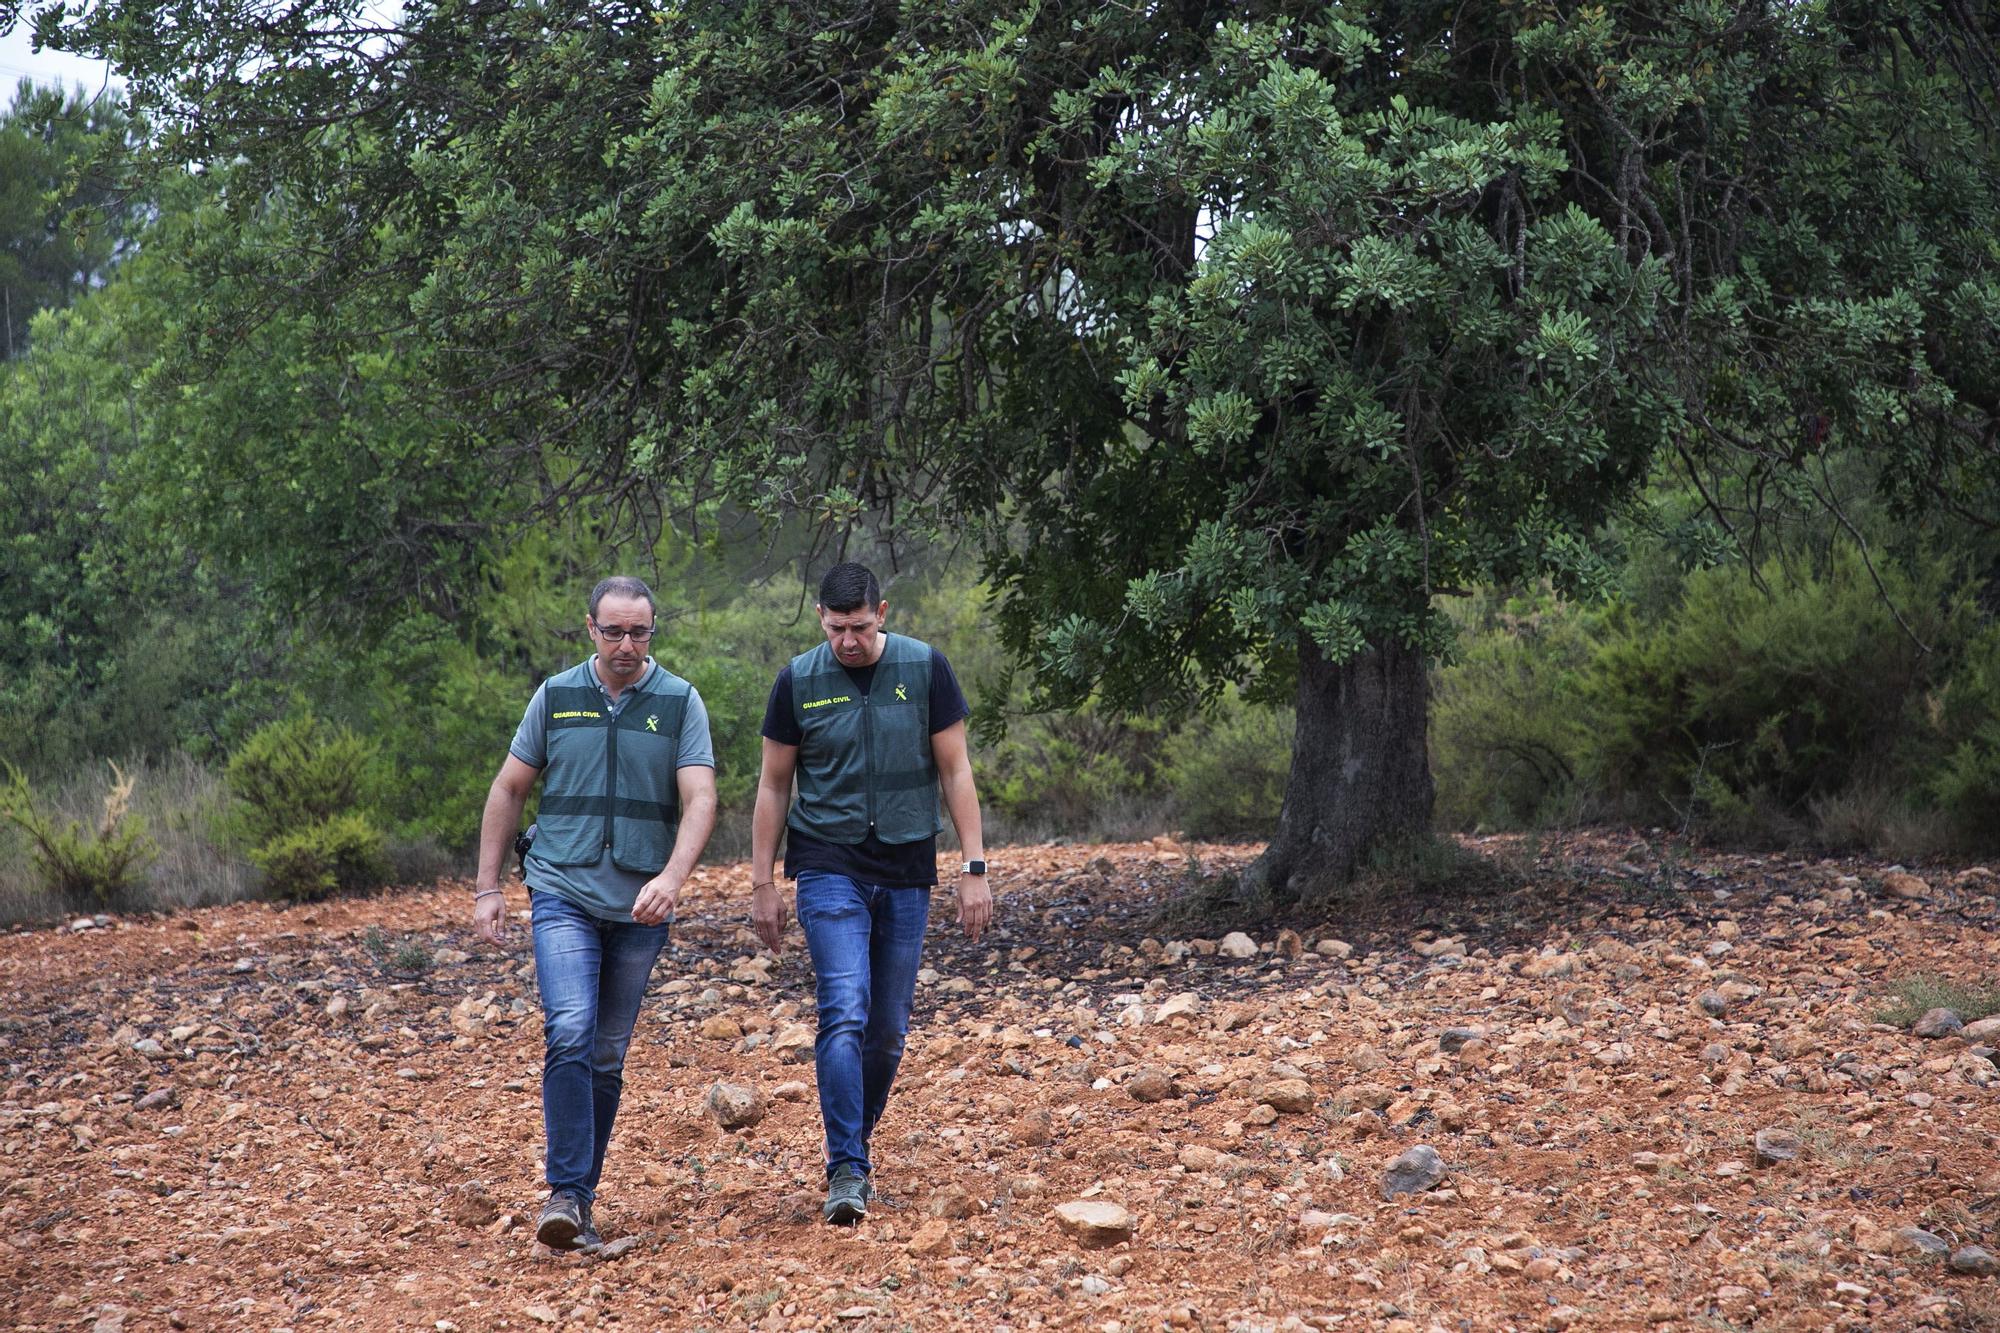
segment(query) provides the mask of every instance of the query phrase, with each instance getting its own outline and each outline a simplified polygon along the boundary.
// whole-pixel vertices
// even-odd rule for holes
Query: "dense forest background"
[[[504,445],[468,457],[394,336],[327,335],[305,302],[269,302],[252,339],[202,321],[269,278],[244,262],[263,242],[299,258],[285,196],[231,194],[227,173],[130,171],[147,128],[113,106],[22,84],[0,123],[0,353],[0,757],[7,765],[0,831],[0,918],[26,921],[95,905],[173,904],[423,878],[467,865],[487,785],[535,683],[584,656],[583,598],[593,580],[614,570],[648,578],[662,599],[655,658],[695,683],[710,706],[724,806],[717,855],[744,850],[763,702],[775,670],[817,636],[807,588],[839,555],[874,562],[887,580],[893,625],[949,653],[978,709],[977,768],[993,841],[1179,834],[1204,840],[1270,837],[1284,801],[1296,718],[1277,693],[1218,680],[1137,700],[1125,689],[1050,708],[1033,649],[1001,625],[1003,560],[938,528],[914,538],[874,512],[782,525],[718,495],[668,509],[641,490],[575,485],[576,503],[523,502],[514,470],[550,466]],[[1678,837],[1913,858],[1991,852],[2000,835],[2000,542],[1978,506],[1896,504],[1877,483],[1882,463],[1810,415],[1799,421],[1801,467],[1734,469],[1668,449],[1582,539],[1567,572],[1437,596],[1446,629],[1429,672],[1429,750],[1439,831],[1535,830],[1616,821]],[[560,500],[570,488],[540,470],[531,489]]]

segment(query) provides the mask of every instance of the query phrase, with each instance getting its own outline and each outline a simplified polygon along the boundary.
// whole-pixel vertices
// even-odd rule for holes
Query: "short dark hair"
[[[818,604],[828,611],[843,613],[865,608],[872,611],[882,600],[879,581],[868,568],[858,562],[844,562],[829,569],[821,579],[818,592]]]
[[[657,617],[657,603],[651,590],[645,582],[635,577],[627,576],[613,576],[604,579],[595,585],[590,595],[588,603],[588,613],[593,622],[596,620],[600,603],[605,596],[612,595],[629,598],[644,598],[648,604],[650,616]]]

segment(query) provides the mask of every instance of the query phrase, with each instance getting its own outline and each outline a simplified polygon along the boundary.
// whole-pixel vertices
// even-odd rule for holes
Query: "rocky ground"
[[[904,1075],[876,1141],[882,1199],[852,1231],[820,1226],[809,973],[800,950],[760,956],[744,926],[748,875],[724,866],[698,878],[641,1023],[599,1218],[609,1245],[597,1256],[539,1254],[528,1236],[539,1193],[539,1022],[523,933],[504,956],[474,945],[464,884],[287,910],[257,904],[0,936],[0,1314],[23,1328],[743,1328],[1668,1329],[1998,1327],[2000,1093],[1987,1028],[1883,1023],[1897,986],[1923,974],[1973,992],[1994,977],[1996,876],[1980,868],[1908,874],[1869,864],[1678,854],[1660,858],[1643,839],[1598,837],[1475,848],[1506,869],[1448,893],[1361,896],[1296,927],[1159,912],[1195,863],[1211,873],[1243,863],[1254,849],[1156,844],[998,851],[1001,926],[975,949],[939,910]],[[756,1122],[725,1132],[715,1109]]]

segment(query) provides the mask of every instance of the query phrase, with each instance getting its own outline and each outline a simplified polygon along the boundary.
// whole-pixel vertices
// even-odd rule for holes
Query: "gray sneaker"
[[[823,1218],[826,1223],[834,1225],[853,1225],[867,1216],[867,1204],[871,1191],[866,1175],[853,1165],[845,1165],[837,1169],[829,1181],[826,1203],[823,1208]]]
[[[573,1245],[577,1249],[587,1251],[602,1249],[603,1238],[595,1226],[593,1204],[585,1203],[582,1209],[582,1226]]]
[[[568,1250],[577,1247],[578,1239],[587,1227],[588,1206],[569,1190],[556,1190],[551,1192],[539,1215],[535,1239],[552,1250]]]

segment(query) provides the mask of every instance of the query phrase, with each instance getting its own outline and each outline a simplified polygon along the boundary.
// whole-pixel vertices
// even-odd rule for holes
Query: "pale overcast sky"
[[[66,89],[82,85],[87,95],[95,95],[105,86],[108,67],[104,62],[84,60],[68,54],[45,50],[39,53],[32,52],[31,32],[24,21],[0,36],[0,87],[4,87],[4,96],[0,96],[0,106],[11,103],[15,87],[22,78],[31,77],[39,84],[61,83]]]

